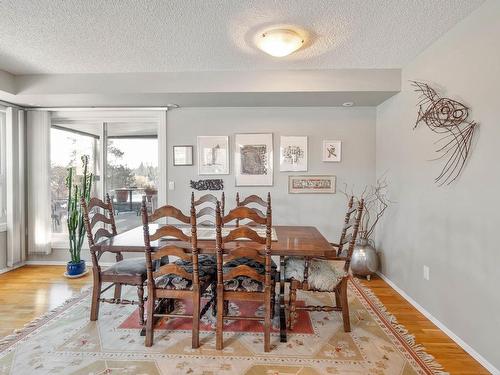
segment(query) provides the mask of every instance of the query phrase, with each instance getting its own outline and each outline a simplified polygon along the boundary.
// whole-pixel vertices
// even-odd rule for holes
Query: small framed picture
[[[193,164],[193,146],[191,145],[179,145],[177,146],[173,146],[173,165],[176,166],[192,166]]]
[[[308,153],[307,146],[308,140],[307,136],[281,136],[280,145],[280,171],[307,171],[307,161]]]
[[[341,141],[339,140],[327,140],[323,141],[323,161],[326,162],[340,162],[341,160]]]
[[[307,193],[318,194],[334,194],[336,191],[336,176],[330,175],[304,175],[302,176],[289,176],[289,193],[294,194],[303,194]]]
[[[235,170],[236,186],[273,186],[273,133],[266,134],[235,134]]]
[[[229,136],[197,136],[198,156],[198,175],[218,175],[229,174]]]

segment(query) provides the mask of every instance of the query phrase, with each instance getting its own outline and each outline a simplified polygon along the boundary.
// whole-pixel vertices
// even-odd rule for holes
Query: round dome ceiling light
[[[354,102],[350,101],[348,102],[346,102],[342,104],[342,106],[347,107],[352,107],[354,104]]]
[[[269,30],[257,36],[256,41],[257,47],[269,55],[276,57],[284,57],[296,51],[304,44],[304,40],[298,33],[293,30],[287,29],[272,29],[274,30]]]

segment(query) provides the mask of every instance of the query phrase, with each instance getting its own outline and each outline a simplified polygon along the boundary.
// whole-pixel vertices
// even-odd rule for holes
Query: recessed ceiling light
[[[354,104],[354,102],[350,101],[348,102],[344,102],[342,105],[342,106],[347,107],[352,107]]]
[[[298,50],[303,44],[304,40],[296,31],[289,29],[272,29],[274,30],[269,30],[257,36],[256,41],[258,48],[270,55],[276,57],[284,57]]]

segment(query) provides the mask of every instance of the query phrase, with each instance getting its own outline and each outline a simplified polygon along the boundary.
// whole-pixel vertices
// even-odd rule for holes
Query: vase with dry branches
[[[377,225],[389,206],[392,202],[388,198],[388,184],[384,175],[373,185],[366,186],[360,195],[356,195],[353,188],[348,189],[346,184],[341,192],[348,197],[353,196],[358,200],[364,199],[365,207],[361,219],[358,240],[352,255],[351,264],[352,273],[365,276],[369,279],[378,270],[379,261],[372,237]]]
[[[388,183],[385,178],[377,180],[376,184],[366,187],[360,198],[364,198],[365,207],[360,224],[360,232],[359,237],[362,239],[371,240],[377,225],[389,206],[390,201],[387,196]]]

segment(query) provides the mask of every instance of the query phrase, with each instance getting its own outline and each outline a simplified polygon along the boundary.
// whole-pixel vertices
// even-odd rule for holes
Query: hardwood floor
[[[444,368],[449,374],[474,375],[491,374],[489,372],[429,320],[410,304],[384,281],[378,277],[373,277],[370,282],[364,279],[360,279],[364,285],[370,288],[385,306],[397,319],[399,323],[404,325],[411,333],[415,335],[416,341],[424,346],[429,354],[433,355],[436,359]]]
[[[90,274],[79,279],[68,279],[63,276],[65,266],[26,266],[10,272],[0,275],[0,337],[10,334],[13,329],[20,328],[38,316],[54,308],[79,291],[84,286],[91,285],[92,279]],[[490,373],[419,312],[385,282],[376,276],[370,281],[362,280],[363,284],[369,287],[387,308],[408,330],[416,336],[417,342],[425,346],[428,353],[432,354],[444,367],[444,369],[452,374],[471,375],[489,374]]]
[[[68,279],[63,276],[65,270],[65,266],[25,266],[0,275],[0,336],[2,337],[12,333],[13,329],[21,328],[27,323],[44,313],[56,307],[72,296],[80,291],[82,287],[92,284],[92,278],[90,273],[83,277],[78,279]]]

